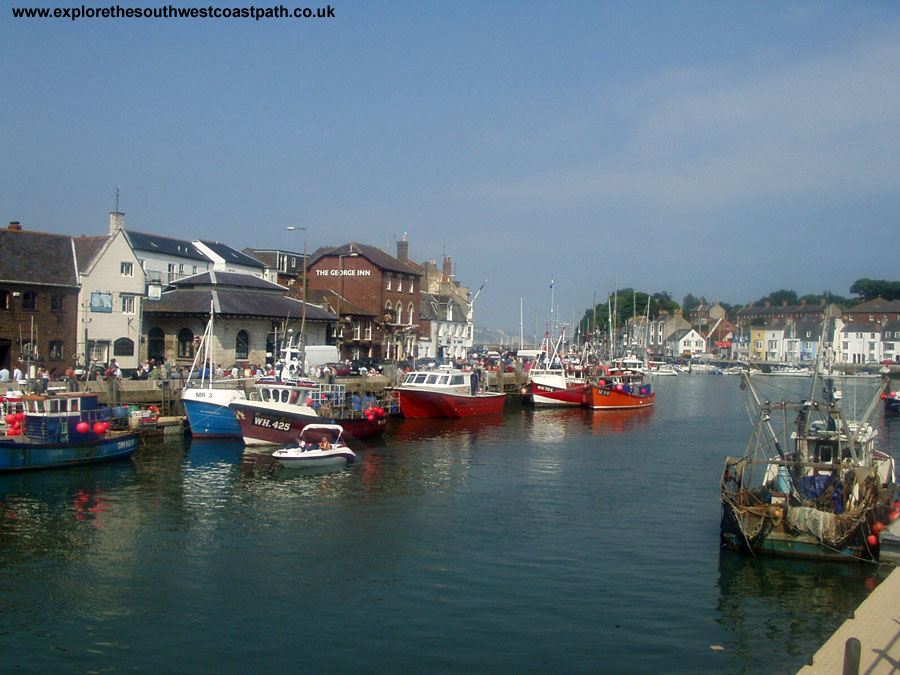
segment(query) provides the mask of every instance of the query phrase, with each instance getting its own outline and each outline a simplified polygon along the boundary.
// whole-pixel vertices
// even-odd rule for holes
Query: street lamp
[[[337,311],[337,323],[340,333],[338,337],[339,359],[342,359],[343,333],[343,328],[341,324],[341,314],[340,314],[343,291],[343,271],[342,262],[345,257],[358,257],[359,254],[355,252],[351,252],[347,254],[339,254],[339,289]]]
[[[291,231],[302,230],[304,237],[303,260],[303,279],[302,283],[303,287],[302,296],[302,310],[300,342],[301,366],[301,375],[305,376],[306,372],[305,335],[305,328],[307,297],[307,227],[286,226],[286,230]]]

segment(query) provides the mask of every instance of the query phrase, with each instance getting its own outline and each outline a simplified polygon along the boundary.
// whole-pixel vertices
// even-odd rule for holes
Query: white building
[[[146,287],[143,270],[122,229],[116,225],[125,219],[123,213],[110,213],[110,235],[95,237],[82,237],[73,239],[81,288],[78,305],[77,360],[83,363],[87,358],[94,362],[107,363],[114,357],[122,368],[136,368],[141,359],[140,344],[143,299]]]
[[[876,363],[881,360],[881,327],[876,323],[852,323],[844,325],[840,332],[840,348],[839,353],[841,362],[851,364]]]

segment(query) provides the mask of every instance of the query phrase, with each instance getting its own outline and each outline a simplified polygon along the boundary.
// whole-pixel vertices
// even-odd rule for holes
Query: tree
[[[696,297],[693,294],[689,293],[684,296],[681,307],[684,311],[688,313],[697,307],[701,304],[701,299]]]
[[[886,300],[891,300],[900,299],[900,281],[873,280],[867,278],[863,278],[856,281],[849,289],[850,293],[860,296],[863,301],[868,301],[880,297]]]

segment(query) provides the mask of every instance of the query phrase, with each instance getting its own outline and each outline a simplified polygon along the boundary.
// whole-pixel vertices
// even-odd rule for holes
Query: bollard
[[[852,637],[847,639],[845,646],[842,675],[858,675],[860,662],[861,650],[861,645],[859,639]]]

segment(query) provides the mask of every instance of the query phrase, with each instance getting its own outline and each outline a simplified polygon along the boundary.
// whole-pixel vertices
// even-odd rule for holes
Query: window
[[[885,343],[884,347],[885,351],[893,351],[894,349],[894,343]]]
[[[246,360],[249,356],[249,336],[246,330],[241,330],[236,334],[235,345],[235,360]]]
[[[175,280],[176,267],[174,263],[169,263],[167,267],[168,273],[168,282]]]
[[[64,352],[64,342],[61,340],[51,340],[49,344],[49,351],[48,356],[50,360],[62,360]]]
[[[134,314],[134,296],[124,296],[124,294],[121,298],[121,305],[122,313],[127,314]]]
[[[118,338],[113,345],[113,352],[114,356],[134,356],[134,342],[129,338]]]
[[[388,300],[385,305],[385,316],[387,322],[391,322],[393,317],[393,313],[392,306],[390,300]]]
[[[365,327],[364,340],[372,340],[372,325],[371,320],[366,320]]]
[[[32,311],[37,310],[37,297],[35,293],[30,291],[27,291],[22,294],[22,310],[30,310]]]
[[[410,303],[408,307],[409,324],[413,324],[414,322],[414,307],[413,303]]]
[[[10,309],[10,295],[8,291],[0,290],[0,310],[6,310]]]
[[[361,320],[353,323],[353,340],[360,340],[361,330]]]
[[[177,354],[179,358],[194,358],[194,333],[189,329],[183,328],[178,334]]]
[[[402,304],[398,302],[397,311],[397,323],[402,324],[403,322],[403,309]]]
[[[403,276],[399,274],[397,276],[397,289],[396,287],[397,292],[402,292],[403,280]]]
[[[386,290],[392,290],[392,275],[389,271],[387,274],[386,272]]]
[[[51,294],[51,312],[64,312],[64,296],[60,294]]]
[[[126,277],[133,277],[134,273],[133,268],[133,262],[120,262],[120,272],[121,276]]]

